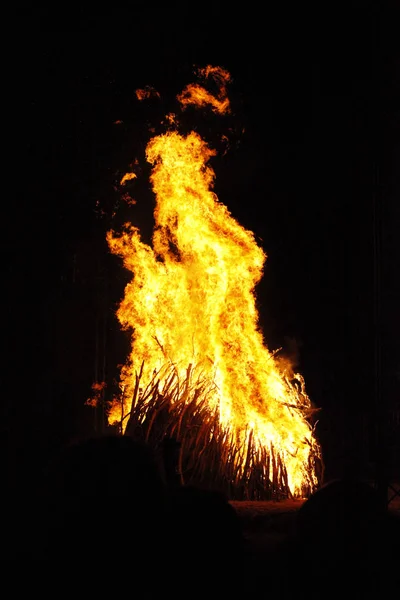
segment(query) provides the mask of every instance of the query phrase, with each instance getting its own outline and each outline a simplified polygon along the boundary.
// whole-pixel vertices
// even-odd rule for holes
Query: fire
[[[198,84],[189,84],[178,97],[178,100],[184,108],[191,104],[200,107],[210,105],[214,112],[223,114],[230,111],[230,103],[227,94],[227,85],[230,81],[230,74],[225,70],[218,67],[207,66],[205,69],[199,69],[199,76],[206,78],[212,78],[218,86],[218,91],[216,96],[207,91],[204,87]]]
[[[121,423],[125,429],[133,398],[137,398],[138,372],[143,386],[155,381],[167,381],[171,365],[178,382],[187,380],[188,373],[210,383],[204,397],[210,410],[217,414],[220,426],[233,434],[236,443],[245,447],[251,440],[255,447],[279,456],[286,471],[288,487],[293,495],[301,495],[305,487],[315,487],[318,483],[313,461],[320,451],[308,419],[311,407],[301,375],[293,373],[267,346],[258,324],[255,289],[262,276],[267,254],[257,245],[254,234],[240,225],[213,192],[215,174],[209,162],[216,153],[195,131],[183,136],[175,123],[166,133],[151,138],[146,149],[146,159],[152,166],[151,183],[155,196],[154,227],[151,246],[142,242],[139,228],[127,222],[122,233],[108,232],[107,239],[112,252],[122,257],[124,266],[133,274],[117,312],[121,325],[132,332],[130,355],[120,374],[122,395],[112,402],[108,417],[110,423]],[[199,73],[216,83],[219,90],[216,97],[198,85],[188,86],[178,98],[184,108],[188,103],[203,106],[208,103],[213,111],[222,112],[230,111],[226,90],[230,74],[216,67],[208,67]],[[238,469],[243,468],[245,453],[237,454]],[[188,394],[182,393],[178,401],[188,402]]]

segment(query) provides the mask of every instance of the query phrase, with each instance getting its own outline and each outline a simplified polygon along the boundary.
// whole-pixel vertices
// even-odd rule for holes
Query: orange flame
[[[160,97],[160,95],[154,88],[150,86],[146,86],[145,88],[136,90],[136,95],[137,99],[141,101],[144,100],[154,97]]]
[[[217,84],[218,88],[217,98],[203,87],[197,84],[189,84],[177,98],[183,109],[191,104],[199,107],[208,105],[211,106],[213,111],[222,114],[230,111],[230,104],[227,95],[227,85],[230,81],[230,74],[225,70],[218,67],[207,66],[205,69],[199,69],[198,74],[205,79],[211,78]]]
[[[289,487],[294,495],[299,494],[306,481],[317,484],[316,476],[309,464],[311,453],[318,453],[318,447],[307,419],[311,406],[301,375],[294,375],[268,350],[259,327],[254,288],[262,276],[266,254],[257,244],[253,233],[240,225],[212,191],[215,174],[208,161],[217,153],[194,131],[184,136],[174,129],[150,139],[146,151],[146,159],[152,166],[151,181],[156,200],[152,247],[142,242],[139,229],[128,223],[120,235],[108,231],[107,240],[112,252],[122,257],[124,266],[134,274],[126,289],[117,314],[122,327],[133,329],[130,357],[120,372],[125,415],[129,412],[137,374],[143,361],[143,381],[150,381],[155,370],[161,370],[168,361],[184,380],[188,365],[196,365],[216,384],[209,398],[210,406],[218,407],[221,423],[235,431],[239,438],[245,441],[250,432],[260,446],[273,447],[278,451],[287,469]],[[189,102],[202,106],[207,102],[213,110],[226,111],[230,108],[225,89],[230,75],[221,69],[209,67],[200,73],[211,78],[220,86],[217,98],[199,86],[188,86],[178,98],[184,105]],[[114,401],[109,414],[109,423],[121,421],[121,399]]]
[[[134,179],[138,177],[137,176],[135,173],[130,172],[125,174],[124,175],[120,181],[120,185],[124,185],[126,182]]]

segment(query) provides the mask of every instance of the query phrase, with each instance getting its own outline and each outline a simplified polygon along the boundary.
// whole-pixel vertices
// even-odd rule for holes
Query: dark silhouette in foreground
[[[166,477],[148,446],[127,436],[103,436],[73,443],[62,449],[47,466],[33,494],[26,496],[19,533],[22,543],[14,545],[14,564],[28,573],[31,587],[45,593],[69,587],[89,588],[97,591],[130,592],[133,597],[157,597],[168,592],[173,598],[194,597],[218,597],[240,589],[241,574],[234,570],[241,565],[242,535],[236,513],[226,498],[218,492],[167,484]]]
[[[376,598],[389,597],[392,590],[399,589],[399,571],[400,557],[398,540],[400,539],[399,518],[383,509],[377,491],[365,482],[348,479],[341,479],[326,483],[296,509],[292,511],[282,512],[272,519],[270,511],[263,520],[265,526],[270,522],[266,533],[262,533],[263,523],[259,521],[259,533],[248,549],[246,561],[248,576],[247,592],[254,597],[267,599],[272,597],[305,599],[338,597],[343,598]]]
[[[366,597],[380,597],[384,590],[390,590],[398,576],[399,552],[398,543],[399,521],[383,508],[377,490],[367,483],[346,478],[332,481],[323,486],[305,502],[298,512],[295,531],[297,546],[304,557],[312,557],[315,583],[335,589],[350,592],[350,586],[359,593],[363,592]]]
[[[334,594],[343,597],[379,598],[397,584],[399,557],[399,521],[384,511],[375,490],[365,483],[346,479],[333,481],[320,488],[294,514],[293,525],[277,545],[265,537],[265,546],[252,547],[237,513],[224,494],[217,491],[179,484],[171,453],[168,469],[161,468],[152,452],[146,445],[127,436],[103,436],[70,444],[59,452],[44,470],[38,469],[36,490],[24,490],[22,481],[13,511],[8,514],[11,534],[6,545],[6,565],[16,566],[25,577],[16,578],[12,570],[13,586],[29,582],[30,590],[39,590],[43,594],[67,589],[121,592],[129,592],[132,597],[215,598],[240,598],[251,595],[266,599],[278,594],[280,598],[320,598]]]
[[[171,546],[179,573],[178,577],[184,584],[179,593],[179,597],[188,597],[188,590],[191,590],[190,596],[196,598],[240,598],[245,590],[244,537],[237,513],[224,495],[218,491],[206,490],[191,486],[183,486],[172,491],[170,495],[170,504]]]
[[[25,518],[20,528],[21,544],[14,544],[14,561],[31,572],[31,580],[44,591],[65,586],[88,585],[96,589],[109,585],[116,591],[125,589],[130,578],[137,578],[137,590],[147,589],[150,597],[158,592],[163,577],[153,578],[155,570],[162,575],[164,559],[162,554],[166,528],[166,490],[152,453],[145,445],[123,436],[103,436],[72,443],[65,447],[49,462],[32,493],[27,493],[24,507],[17,508]]]

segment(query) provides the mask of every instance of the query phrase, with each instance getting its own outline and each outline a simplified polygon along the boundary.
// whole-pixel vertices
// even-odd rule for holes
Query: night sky
[[[7,195],[3,234],[6,285],[3,294],[6,349],[2,424],[11,460],[31,453],[33,443],[44,448],[95,431],[94,410],[84,405],[96,375],[112,382],[128,348],[114,316],[127,279],[118,258],[110,255],[105,242],[106,231],[116,222],[111,213],[121,205],[115,185],[137,155],[142,159],[150,125],[172,108],[176,94],[194,79],[193,68],[212,64],[229,70],[233,80],[228,92],[234,113],[227,122],[231,130],[231,149],[211,163],[216,173],[215,192],[237,220],[254,233],[268,255],[264,277],[258,288],[260,323],[268,346],[293,355],[297,348],[299,367],[314,405],[321,408],[319,430],[328,462],[340,464],[344,454],[362,439],[353,434],[362,414],[374,421],[377,380],[382,402],[394,402],[399,386],[399,207],[399,116],[395,109],[399,98],[398,62],[394,47],[393,14],[378,15],[367,8],[312,15],[276,9],[265,14],[222,11],[214,7],[194,16],[193,9],[170,9],[163,14],[151,9],[92,17],[80,14],[48,27],[48,15],[35,13],[33,27],[20,34],[18,66],[13,67],[9,87],[13,111],[2,118],[12,123],[13,138],[11,190]],[[152,196],[146,181],[133,214],[144,233],[149,230]],[[138,104],[134,91],[146,85],[154,86],[162,96],[160,103]],[[224,131],[223,120],[199,121],[212,145]],[[378,216],[379,262],[374,262],[374,200]],[[381,355],[381,377],[376,378],[375,342],[377,334]],[[378,263],[381,286],[375,287],[374,267]],[[380,319],[375,317],[379,289]]]

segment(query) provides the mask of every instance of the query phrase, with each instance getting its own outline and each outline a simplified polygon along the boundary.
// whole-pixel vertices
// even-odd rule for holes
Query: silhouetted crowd
[[[298,509],[293,529],[288,531],[284,541],[271,550],[255,551],[246,535],[246,529],[233,506],[221,492],[182,485],[174,475],[173,460],[166,444],[163,467],[146,445],[126,436],[102,436],[71,444],[56,454],[49,463],[38,468],[34,486],[19,482],[18,491],[6,490],[3,496],[3,584],[8,578],[15,596],[18,591],[56,597],[89,592],[103,595],[123,593],[133,598],[329,598],[339,594],[341,598],[380,598],[397,589],[400,571],[399,550],[399,520],[382,509],[374,489],[365,483],[347,480],[337,480],[324,485]]]

